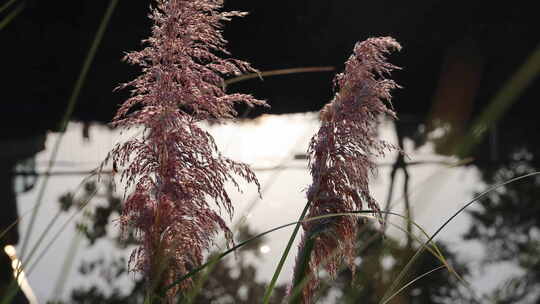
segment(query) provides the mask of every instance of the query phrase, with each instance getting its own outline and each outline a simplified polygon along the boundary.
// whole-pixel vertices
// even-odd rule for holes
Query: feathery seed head
[[[328,214],[349,212],[367,207],[372,210],[380,210],[369,189],[369,176],[375,169],[374,157],[382,156],[386,152],[395,148],[390,144],[376,138],[379,119],[383,113],[395,119],[395,114],[386,104],[391,100],[391,90],[399,87],[393,80],[385,78],[391,71],[398,68],[386,61],[386,54],[393,50],[400,50],[400,46],[392,37],[381,37],[368,39],[355,45],[353,53],[347,61],[344,72],[336,76],[334,82],[337,92],[333,100],[322,109],[320,114],[321,126],[317,134],[312,138],[308,149],[309,159],[309,166],[313,181],[307,192],[307,198],[310,205],[307,218],[315,217]],[[301,251],[307,239],[315,236],[315,244],[306,271],[314,276],[302,291],[304,302],[311,303],[311,297],[318,286],[317,273],[318,266],[322,264],[331,277],[335,277],[339,266],[344,259],[354,273],[355,242],[358,226],[356,216],[342,216],[307,222],[303,226],[305,233],[300,245]],[[295,272],[295,276],[302,275]]]
[[[221,155],[217,148],[211,135],[199,127],[198,122],[209,119],[219,121],[235,117],[234,103],[265,106],[265,102],[244,94],[227,94],[222,87],[224,77],[254,71],[248,63],[230,58],[224,59],[216,54],[228,54],[220,29],[222,21],[228,21],[232,17],[245,15],[240,12],[218,12],[222,5],[222,0],[156,0],[156,7],[151,9],[150,17],[154,22],[152,36],[144,41],[146,46],[143,50],[129,53],[125,57],[125,61],[142,67],[143,74],[118,88],[131,87],[132,96],[121,105],[112,122],[113,126],[122,128],[143,127],[143,138],[133,138],[116,146],[110,153],[115,165],[123,169],[122,178],[126,184],[125,192],[133,186],[133,191],[128,195],[123,207],[120,223],[123,230],[134,229],[141,243],[140,247],[134,251],[130,260],[130,269],[141,272],[149,277],[151,284],[165,286],[188,272],[203,262],[203,253],[209,248],[216,233],[222,231],[232,243],[231,233],[218,212],[209,207],[213,202],[232,216],[233,208],[231,200],[224,187],[227,182],[231,182],[238,188],[235,178],[239,177],[259,187],[256,177],[247,165],[235,162]],[[179,288],[189,287],[189,282],[184,282]],[[167,292],[172,298],[177,289]]]

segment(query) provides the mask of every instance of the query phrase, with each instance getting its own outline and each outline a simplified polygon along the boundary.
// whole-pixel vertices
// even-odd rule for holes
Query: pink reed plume
[[[225,48],[226,42],[221,35],[222,21],[228,21],[231,17],[246,15],[240,12],[217,12],[222,6],[222,0],[157,0],[149,16],[154,22],[151,37],[143,41],[147,45],[143,50],[129,53],[124,57],[128,63],[141,66],[143,74],[118,88],[131,87],[132,96],[121,105],[112,122],[113,126],[125,129],[141,127],[143,131],[141,138],[132,138],[116,146],[110,153],[114,166],[124,169],[121,176],[126,183],[125,191],[129,193],[123,207],[120,222],[123,232],[134,230],[141,244],[133,253],[130,259],[130,270],[142,272],[149,280],[154,289],[168,285],[203,262],[203,255],[212,243],[216,233],[223,231],[228,239],[232,243],[231,232],[217,210],[211,208],[212,204],[224,209],[230,217],[234,211],[231,200],[225,189],[225,183],[230,182],[240,190],[235,178],[239,177],[260,187],[256,177],[247,165],[235,162],[221,155],[217,148],[211,135],[200,127],[199,122],[206,120],[218,122],[235,117],[234,103],[242,103],[250,106],[267,104],[246,94],[226,94],[223,89],[224,77],[255,71],[248,63],[234,59],[223,59],[216,54],[228,54]],[[189,286],[191,282],[187,280],[167,293],[172,298],[178,291]]]
[[[371,195],[369,189],[369,174],[375,170],[373,158],[383,156],[386,152],[395,148],[387,142],[377,139],[377,129],[380,117],[385,114],[395,119],[395,114],[385,103],[391,100],[391,90],[399,87],[394,81],[384,78],[397,67],[386,61],[386,55],[392,50],[398,50],[402,47],[391,37],[369,38],[356,45],[353,53],[347,61],[344,72],[336,76],[334,80],[337,92],[333,100],[321,110],[320,117],[322,124],[317,134],[312,138],[308,149],[310,170],[313,181],[307,192],[309,207],[307,218],[336,213],[344,213],[362,209],[366,204],[369,209],[379,212],[379,206]],[[356,216],[340,216],[303,223],[304,233],[299,249],[294,282],[298,276],[313,275],[302,291],[303,303],[309,303],[318,285],[317,269],[322,264],[331,277],[335,277],[339,266],[344,260],[354,273],[355,245],[358,223]],[[298,273],[301,255],[307,242],[311,237],[315,242],[304,273]]]

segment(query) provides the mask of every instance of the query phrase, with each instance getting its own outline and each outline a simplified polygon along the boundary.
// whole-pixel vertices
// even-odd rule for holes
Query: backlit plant
[[[223,77],[254,71],[248,63],[234,59],[225,59],[215,54],[228,54],[220,30],[222,21],[226,21],[235,16],[244,16],[242,12],[217,12],[223,1],[207,0],[159,0],[150,17],[154,22],[152,36],[144,41],[146,46],[143,50],[126,54],[125,61],[141,66],[143,74],[119,88],[131,87],[132,96],[122,104],[112,122],[112,126],[125,129],[141,127],[143,136],[132,138],[116,146],[111,152],[113,165],[123,170],[122,176],[129,194],[124,204],[120,222],[123,230],[134,229],[141,243],[130,258],[130,269],[141,272],[148,278],[150,292],[155,292],[202,263],[205,250],[212,244],[215,233],[223,231],[231,244],[231,233],[220,213],[210,207],[214,203],[232,217],[233,205],[225,187],[226,182],[231,182],[240,190],[235,179],[239,177],[259,187],[256,177],[247,165],[235,162],[221,155],[211,135],[200,127],[199,123],[206,120],[217,122],[235,117],[236,113],[233,107],[235,103],[243,103],[249,106],[266,104],[249,95],[225,93],[223,89]],[[171,299],[178,291],[191,285],[189,279],[167,292]]]
[[[337,92],[333,100],[320,111],[321,127],[311,140],[308,151],[309,159],[309,166],[313,181],[307,192],[308,208],[307,218],[351,212],[365,207],[378,212],[379,208],[369,189],[369,176],[376,168],[374,158],[383,156],[386,152],[395,148],[387,142],[377,139],[377,128],[382,114],[395,118],[395,114],[387,105],[391,99],[391,90],[399,87],[394,81],[385,77],[397,67],[387,62],[385,55],[393,50],[398,50],[402,47],[392,38],[388,37],[372,38],[356,44],[353,53],[347,61],[344,72],[336,76],[335,83]],[[308,282],[302,293],[305,302],[309,302],[318,284],[317,270],[325,259],[324,269],[334,278],[339,267],[344,260],[354,273],[355,244],[359,225],[356,216],[345,216],[328,218],[303,223],[305,233],[300,245],[294,280],[295,285],[300,284],[300,279],[308,275],[313,277]]]
[[[221,22],[245,14],[240,12],[218,12],[222,5],[220,0],[158,0],[150,16],[153,21],[152,36],[144,41],[147,46],[141,51],[128,53],[125,58],[127,62],[141,66],[143,74],[119,88],[131,87],[132,96],[122,104],[112,122],[113,126],[124,129],[142,127],[142,136],[132,138],[116,146],[110,153],[114,166],[121,169],[127,195],[120,220],[123,231],[135,230],[141,244],[133,253],[130,262],[131,270],[140,272],[147,277],[149,295],[166,292],[171,302],[179,291],[189,288],[192,279],[176,281],[201,265],[216,233],[222,231],[231,244],[231,233],[220,213],[211,207],[214,203],[232,217],[233,205],[224,185],[230,181],[240,190],[235,178],[239,177],[259,187],[256,177],[247,165],[235,162],[221,155],[210,135],[198,123],[208,120],[220,122],[235,117],[234,103],[242,103],[250,106],[266,104],[247,94],[228,94],[223,90],[224,77],[255,71],[245,62],[219,56],[227,53],[221,33]],[[347,62],[344,73],[337,75],[335,82],[338,92],[333,100],[321,112],[321,127],[309,146],[310,166],[313,182],[308,191],[309,217],[357,210],[366,205],[373,210],[379,210],[369,191],[369,174],[376,168],[371,158],[383,155],[385,151],[394,147],[376,139],[378,120],[382,114],[396,116],[383,102],[391,100],[390,91],[399,86],[384,77],[396,67],[386,62],[385,54],[401,46],[391,37],[369,39],[356,45],[354,52]],[[316,240],[304,271],[313,272],[334,248],[339,248],[339,254],[324,266],[333,276],[343,257],[354,270],[353,255],[354,243],[358,224],[353,216],[304,223],[306,233],[299,252],[304,250],[305,242],[317,233]],[[303,291],[303,300],[309,302],[317,283],[315,278]],[[162,289],[178,281],[174,288]],[[296,275],[306,275],[297,271]]]

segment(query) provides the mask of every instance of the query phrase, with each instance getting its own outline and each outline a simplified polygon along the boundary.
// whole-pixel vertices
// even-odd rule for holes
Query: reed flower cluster
[[[311,140],[308,151],[310,172],[313,180],[307,192],[307,197],[309,206],[307,218],[354,211],[366,207],[378,213],[379,208],[369,189],[369,176],[375,169],[374,158],[382,156],[389,151],[396,148],[390,144],[377,138],[377,128],[382,114],[397,118],[390,105],[391,90],[400,87],[392,80],[385,77],[397,67],[387,62],[386,55],[393,50],[398,50],[402,47],[391,37],[369,38],[355,45],[353,53],[347,61],[344,72],[335,77],[336,96],[320,111],[321,127]],[[354,262],[356,237],[359,225],[356,216],[341,216],[310,221],[303,223],[304,233],[299,248],[294,282],[298,284],[298,278],[307,276],[312,277],[302,291],[303,302],[309,303],[318,285],[317,269],[322,265],[331,277],[335,277],[339,266],[345,261],[354,274],[355,266]],[[310,254],[306,253],[306,245],[309,241]]]
[[[235,117],[234,103],[242,103],[249,106],[266,104],[246,94],[226,94],[223,89],[224,77],[232,76],[254,71],[248,63],[231,58],[223,59],[220,55],[228,55],[221,32],[222,22],[236,16],[244,16],[241,12],[219,12],[223,0],[157,0],[149,16],[154,22],[151,37],[143,41],[146,45],[144,49],[126,54],[125,61],[142,67],[142,75],[118,88],[130,87],[132,95],[121,105],[112,122],[112,126],[126,130],[134,127],[142,128],[142,136],[132,138],[114,147],[110,154],[114,166],[122,170],[121,178],[126,184],[126,198],[120,220],[122,231],[134,231],[141,244],[132,254],[130,261],[130,270],[141,272],[148,278],[154,292],[161,286],[166,286],[202,263],[204,253],[212,243],[216,233],[223,232],[232,243],[231,233],[221,215],[221,209],[232,217],[233,205],[224,185],[231,183],[239,189],[236,179],[241,178],[260,187],[257,179],[248,166],[224,157],[218,150],[211,135],[200,126],[200,122],[207,120],[217,122]],[[167,291],[172,298],[180,289],[190,286],[190,280],[185,280],[178,287]]]

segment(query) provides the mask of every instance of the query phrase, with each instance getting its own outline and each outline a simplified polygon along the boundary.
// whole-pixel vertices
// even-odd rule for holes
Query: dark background
[[[393,103],[400,118],[396,126],[400,138],[409,137],[419,146],[426,142],[429,131],[445,123],[452,125],[452,132],[436,144],[439,153],[450,155],[455,153],[454,149],[470,132],[471,123],[485,111],[500,91],[538,48],[540,40],[538,13],[531,1],[442,1],[273,0],[227,0],[224,9],[251,12],[246,18],[236,18],[224,28],[224,34],[234,57],[248,61],[261,71],[296,67],[333,66],[334,72],[305,73],[254,79],[231,85],[228,90],[250,93],[267,100],[272,108],[252,110],[248,116],[252,118],[263,113],[278,114],[319,110],[333,95],[331,81],[350,54],[355,43],[373,36],[392,36],[402,44],[404,50],[390,56],[390,62],[403,67],[392,76],[403,88],[395,92]],[[1,77],[0,162],[0,197],[3,201],[0,225],[1,232],[17,217],[16,202],[13,183],[15,163],[30,159],[43,148],[47,131],[58,131],[76,80],[109,1],[99,0],[62,1],[18,0],[0,13],[0,21],[21,8],[15,17],[0,30]],[[120,61],[126,51],[142,49],[141,40],[149,36],[151,23],[147,17],[150,1],[124,0],[119,2],[112,16],[76,103],[71,119],[88,123],[108,123],[116,109],[128,96],[128,90],[113,92],[114,87],[133,78],[141,71]],[[490,133],[460,157],[473,156],[471,164],[481,170],[483,179],[488,185],[538,169],[540,153],[538,142],[539,121],[536,105],[540,95],[539,77],[534,72],[531,81],[511,99],[510,106],[486,125]],[[531,289],[538,286],[540,275],[539,247],[530,246],[531,231],[540,228],[540,211],[537,194],[540,181],[521,188],[510,188],[505,196],[487,198],[479,212],[472,214],[473,225],[467,237],[478,239],[492,249],[491,262],[527,259],[527,275],[523,279]],[[2,241],[1,245],[17,243],[19,238],[15,228]],[[3,273],[9,273],[9,265],[2,261]],[[522,244],[522,235],[530,240]],[[538,299],[529,303],[540,303]]]
[[[230,49],[235,57],[249,61],[261,71],[293,67],[316,66],[332,66],[340,71],[355,42],[374,36],[391,35],[403,45],[403,51],[390,60],[404,69],[393,77],[405,88],[395,93],[395,106],[403,118],[410,114],[422,117],[430,111],[446,57],[450,52],[455,60],[474,62],[469,69],[478,69],[479,79],[470,108],[477,114],[510,76],[536,48],[539,40],[536,11],[528,1],[514,4],[477,1],[416,1],[412,2],[392,1],[272,1],[226,0],[226,9],[249,11],[250,15],[244,18],[236,18],[225,28],[225,36],[230,42]],[[35,1],[27,1],[24,10],[2,30],[2,57],[3,118],[0,123],[4,131],[0,136],[8,138],[57,129],[81,66],[109,1]],[[133,78],[139,70],[120,61],[125,51],[141,49],[141,40],[150,34],[150,23],[147,17],[149,1],[119,1],[106,31],[75,108],[73,119],[108,123],[118,105],[127,97],[127,92],[111,92],[117,85]],[[318,110],[332,95],[331,80],[336,72],[325,72],[267,78],[263,81],[256,79],[233,86],[230,90],[242,90],[268,100],[271,106],[265,113],[286,113]],[[524,100],[531,100],[538,96],[537,81],[522,96]],[[525,116],[532,106],[519,101],[513,110]]]

